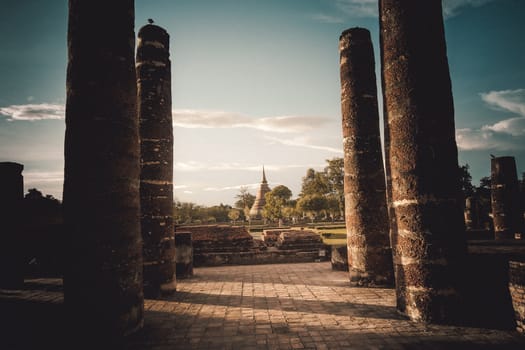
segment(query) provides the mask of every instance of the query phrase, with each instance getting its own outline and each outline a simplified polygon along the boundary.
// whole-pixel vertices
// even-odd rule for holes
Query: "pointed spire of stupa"
[[[265,194],[271,191],[268,185],[265,173],[264,165],[263,168],[263,178],[256,196],[255,200],[249,213],[251,219],[262,219],[262,211],[266,202],[265,199]]]
[[[263,176],[262,183],[267,183],[266,177],[265,174],[264,164],[263,166]]]

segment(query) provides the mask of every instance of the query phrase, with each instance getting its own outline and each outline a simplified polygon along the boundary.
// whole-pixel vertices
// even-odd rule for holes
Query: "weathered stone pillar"
[[[118,2],[69,0],[67,91],[65,149],[65,174],[63,199],[66,234],[69,238],[68,257],[64,280],[65,303],[73,330],[90,335],[82,338],[119,337],[133,332],[143,325],[142,242],[140,231],[140,217],[139,182],[140,170],[136,80],[134,54],[135,39],[134,32],[134,0],[123,0]]]
[[[450,78],[447,59],[442,14],[441,0],[416,1],[410,0],[380,0],[379,5],[383,87],[385,112],[385,152],[387,159],[387,177],[390,194],[389,199],[393,214],[392,233],[392,244],[396,277],[397,309],[414,320],[429,322],[447,322],[458,316],[458,288],[462,263],[466,255],[466,244],[462,202],[458,174],[457,148],[455,140],[454,113]]]
[[[523,219],[519,194],[519,186],[517,178],[517,174],[516,165],[514,157],[506,156],[508,157],[497,157],[491,159],[491,202],[494,227],[495,239],[514,239],[516,233],[521,233],[523,229]]]
[[[394,280],[389,234],[389,225],[386,201],[385,179],[380,140],[374,53],[369,31],[362,28],[354,28],[344,31],[340,37],[340,70],[343,139],[344,153],[344,184],[348,255],[351,284],[364,286],[373,285],[392,285]]]
[[[174,230],[173,217],[173,135],[171,103],[171,73],[169,55],[169,35],[163,28],[150,24],[141,28],[138,34],[137,63],[138,106],[140,125],[141,151],[141,186],[140,190],[141,204],[141,222],[143,242],[144,272],[144,291],[146,296],[153,298],[172,293],[176,290]]]
[[[469,229],[479,229],[481,225],[480,224],[480,213],[479,202],[477,198],[473,196],[465,198],[465,207],[464,212],[466,228]]]
[[[21,209],[23,197],[23,165],[12,162],[0,162],[0,248],[0,287],[5,288],[19,288],[23,283],[24,278],[23,271],[23,254],[21,240]]]

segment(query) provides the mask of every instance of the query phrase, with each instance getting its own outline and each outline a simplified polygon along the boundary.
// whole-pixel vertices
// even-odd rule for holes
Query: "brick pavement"
[[[394,289],[349,288],[347,273],[330,270],[330,263],[304,263],[298,264],[260,265],[196,268],[194,278],[178,281],[177,294],[167,300],[145,300],[145,328],[129,338],[121,347],[131,349],[408,349],[525,349],[525,337],[513,331],[493,330],[477,328],[416,324],[396,314]],[[2,327],[5,333],[0,340],[0,344],[8,344],[7,349],[43,348],[47,344],[57,347],[63,334],[64,320],[61,316],[63,299],[60,279],[28,279],[23,290],[13,291],[0,291],[0,305],[3,314],[10,322]]]

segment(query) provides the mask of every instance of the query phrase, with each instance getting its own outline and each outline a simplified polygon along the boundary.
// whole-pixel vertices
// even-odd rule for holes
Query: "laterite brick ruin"
[[[21,241],[20,222],[22,219],[21,207],[23,196],[23,179],[22,172],[24,167],[22,164],[11,162],[0,162],[0,220],[1,224],[0,247],[0,287],[9,288],[14,288],[23,285],[23,245]]]
[[[520,194],[517,176],[516,164],[514,157],[499,157],[491,159],[491,202],[494,227],[495,240],[510,239],[514,239],[516,234],[521,235],[523,228],[523,215],[520,203]]]
[[[344,162],[344,174],[345,211],[350,279],[352,285],[393,285],[394,279],[389,234],[389,225],[386,198],[385,178],[381,148],[374,56],[370,32],[362,28],[351,28],[341,34],[339,42],[342,116]]]
[[[461,277],[461,263],[466,257],[466,244],[462,200],[459,186],[457,152],[455,140],[454,113],[450,78],[446,52],[441,1],[381,0],[379,4],[383,88],[385,113],[385,155],[389,159],[386,170],[390,194],[389,199],[394,219],[391,224],[398,310],[414,320],[432,322],[448,322],[454,319],[459,305],[458,283]]]
[[[137,71],[138,109],[140,128],[141,165],[140,184],[141,216],[141,228],[143,243],[144,277],[144,292],[147,297],[155,297],[172,293],[176,289],[174,226],[173,221],[173,140],[171,86],[171,64],[169,58],[169,35],[163,28],[150,24],[139,29],[138,38],[136,67]]]
[[[142,327],[143,319],[142,241],[140,227],[140,207],[139,186],[140,166],[139,125],[137,115],[137,92],[135,68],[134,0],[125,0],[117,2],[69,0],[67,91],[65,149],[65,166],[63,200],[65,228],[69,239],[68,255],[64,280],[64,302],[75,331],[88,334],[115,336],[129,334]]]

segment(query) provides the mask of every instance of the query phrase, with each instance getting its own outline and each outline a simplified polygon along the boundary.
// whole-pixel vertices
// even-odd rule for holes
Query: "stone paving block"
[[[331,270],[330,263],[310,263],[304,264],[269,265],[196,268],[194,278],[179,281],[177,293],[165,300],[145,300],[145,329],[127,339],[125,349],[266,349],[455,349],[525,349],[525,338],[512,330],[507,331],[462,327],[417,324],[402,317],[395,311],[394,289],[350,288],[346,272]],[[66,346],[64,327],[60,317],[63,300],[60,279],[26,280],[25,289],[10,291],[0,290],[0,308],[5,318],[11,320],[4,330],[0,348],[32,349],[37,348],[75,348]],[[46,337],[35,337],[44,333]]]

